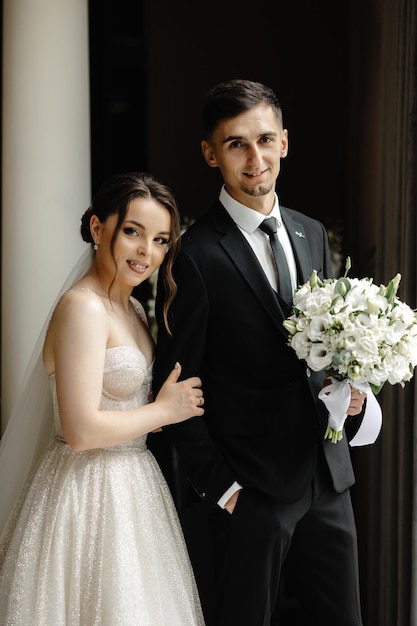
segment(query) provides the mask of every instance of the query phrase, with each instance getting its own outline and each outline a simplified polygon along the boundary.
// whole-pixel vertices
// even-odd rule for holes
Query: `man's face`
[[[256,210],[275,193],[275,185],[280,169],[280,159],[287,155],[288,147],[288,135],[287,130],[283,129],[272,108],[266,105],[261,105],[244,112],[233,118],[222,121],[213,133],[210,143],[206,141],[202,141],[202,151],[208,165],[212,167],[219,167],[228,193],[236,200]]]

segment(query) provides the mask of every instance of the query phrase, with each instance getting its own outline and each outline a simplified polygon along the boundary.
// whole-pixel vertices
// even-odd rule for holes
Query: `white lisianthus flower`
[[[305,331],[309,339],[313,342],[321,340],[330,327],[332,322],[332,316],[328,313],[323,314],[312,317],[308,327],[305,328]]]
[[[350,261],[348,257],[345,276],[339,279],[320,280],[315,270],[310,279],[296,291],[293,301],[293,314],[283,323],[289,334],[288,342],[300,359],[304,359],[309,367],[315,371],[324,370],[326,375],[337,381],[349,380],[354,382],[368,384],[376,394],[386,382],[403,385],[412,378],[417,361],[417,312],[395,297],[401,277],[398,273],[387,286],[374,284],[372,279],[347,278],[347,273],[350,268]],[[335,442],[341,439],[341,431],[336,433],[329,427],[326,435]]]
[[[292,340],[291,345],[294,349],[300,359],[308,360],[310,354],[311,348],[311,343],[305,333],[299,332],[292,335]]]
[[[308,358],[309,365],[313,370],[318,371],[325,369],[331,365],[332,361],[332,353],[327,352],[323,344],[317,344],[313,343],[310,347]]]

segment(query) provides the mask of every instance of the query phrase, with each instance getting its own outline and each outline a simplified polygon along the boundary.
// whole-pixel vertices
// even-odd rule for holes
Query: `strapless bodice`
[[[106,350],[104,367],[102,395],[99,409],[118,411],[140,407],[148,403],[151,390],[152,366],[148,366],[144,355],[136,346],[116,346]],[[55,376],[52,372],[49,377],[53,402],[56,438],[64,441],[58,407]],[[145,446],[146,435],[132,441],[112,448],[139,447]]]

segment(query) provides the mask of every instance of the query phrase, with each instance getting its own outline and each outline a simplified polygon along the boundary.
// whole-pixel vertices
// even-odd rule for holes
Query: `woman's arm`
[[[121,411],[100,410],[105,354],[110,330],[108,314],[99,299],[85,291],[73,291],[66,294],[57,307],[46,338],[44,353],[45,362],[50,363],[53,354],[58,403],[64,437],[68,444],[76,450],[106,447],[120,444],[145,434],[159,427],[185,420],[193,416],[203,415],[201,381],[197,376],[177,383],[181,370],[180,366],[173,369],[166,380],[154,402],[136,409]]]

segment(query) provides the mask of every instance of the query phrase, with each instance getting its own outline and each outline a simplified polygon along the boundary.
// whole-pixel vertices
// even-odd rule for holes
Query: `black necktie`
[[[259,227],[264,232],[268,235],[273,253],[275,261],[278,277],[278,288],[280,296],[282,297],[287,304],[291,304],[293,296],[290,274],[284,250],[277,235],[276,219],[274,217],[270,217],[263,220]]]

